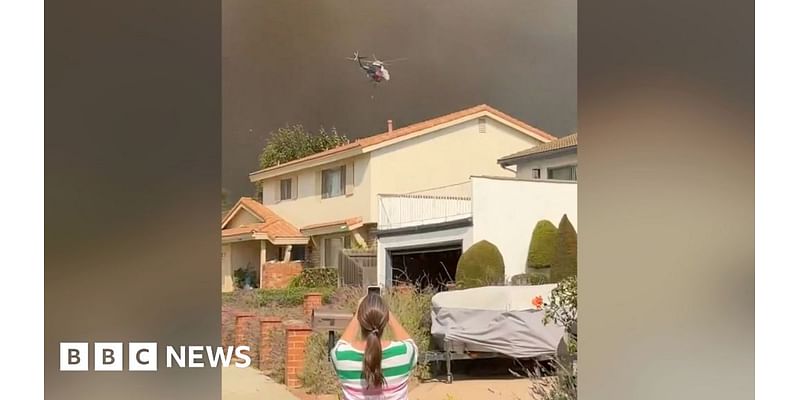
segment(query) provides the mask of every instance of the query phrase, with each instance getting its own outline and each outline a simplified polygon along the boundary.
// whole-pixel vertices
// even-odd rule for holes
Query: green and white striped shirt
[[[331,351],[331,360],[342,386],[342,391],[346,400],[406,400],[408,396],[408,382],[412,371],[417,362],[417,346],[411,338],[403,341],[393,341],[383,349],[381,366],[386,383],[382,388],[366,390],[366,383],[362,378],[362,368],[364,356],[364,352],[355,348],[346,341],[339,340]]]

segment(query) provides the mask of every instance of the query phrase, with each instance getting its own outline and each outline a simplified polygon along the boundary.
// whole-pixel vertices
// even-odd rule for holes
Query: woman
[[[344,398],[348,400],[406,400],[408,396],[408,382],[413,368],[417,361],[417,347],[407,332],[388,309],[380,295],[369,294],[360,301],[356,314],[345,329],[341,338],[331,351],[331,359],[341,384]],[[390,341],[384,338],[384,333],[387,326],[392,331],[394,340]]]

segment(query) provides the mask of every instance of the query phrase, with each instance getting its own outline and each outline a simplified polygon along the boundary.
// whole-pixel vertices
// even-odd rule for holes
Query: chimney
[[[387,122],[388,132],[392,132],[393,130],[393,123],[391,119],[390,118]]]

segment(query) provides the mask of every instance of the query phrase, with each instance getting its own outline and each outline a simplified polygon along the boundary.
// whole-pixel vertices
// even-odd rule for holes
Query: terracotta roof
[[[509,155],[502,157],[497,161],[500,163],[514,159],[540,154],[572,147],[577,147],[578,143],[578,133],[574,133],[559,139],[546,143]]]
[[[361,149],[437,126],[476,114],[484,112],[517,125],[526,131],[522,132],[541,141],[547,142],[558,139],[550,134],[485,104],[473,107],[393,130],[359,139],[344,145],[281,164],[253,172],[249,175],[300,163],[353,149]]]
[[[340,225],[347,225],[349,229],[361,223],[363,218],[359,217],[352,217],[347,219],[308,225],[301,228],[303,231],[307,230],[316,229],[320,228],[333,227]]]
[[[287,238],[306,239],[306,237],[293,225],[262,204],[250,198],[242,197],[237,203],[223,218],[222,224],[221,228],[225,228],[226,223],[240,210],[244,209],[249,212],[263,222],[222,229],[222,236],[224,237],[256,233],[266,234],[269,239]]]

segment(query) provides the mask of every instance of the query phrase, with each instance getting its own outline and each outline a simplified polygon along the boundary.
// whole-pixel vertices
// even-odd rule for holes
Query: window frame
[[[554,167],[547,167],[547,180],[551,180],[572,181],[577,182],[577,164],[568,164]],[[555,170],[560,170],[568,168],[572,170],[571,174],[570,174],[572,178],[568,179],[556,179],[552,177]]]
[[[532,168],[532,179],[538,180],[541,179],[541,168]]]
[[[331,168],[322,169],[320,173],[320,187],[321,198],[325,199],[338,197],[346,195],[346,190],[347,186],[346,182],[347,178],[347,170],[346,165],[342,165]],[[339,172],[339,187],[340,193],[334,194],[326,192],[327,183],[326,176],[326,172],[336,171],[337,169]]]
[[[292,176],[287,178],[281,179],[279,181],[279,192],[278,197],[279,195],[278,201],[284,201],[291,200],[294,198],[293,193],[294,188],[293,187],[293,180]],[[284,197],[284,181],[288,181],[288,197]]]

